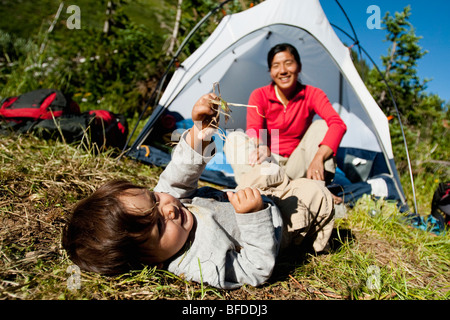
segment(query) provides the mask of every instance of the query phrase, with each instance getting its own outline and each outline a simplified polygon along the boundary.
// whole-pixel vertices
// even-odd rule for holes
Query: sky
[[[374,5],[379,8],[381,19],[388,10],[392,17],[395,12],[401,12],[406,5],[411,5],[411,12],[410,21],[414,28],[417,36],[423,36],[418,45],[429,52],[419,60],[417,69],[420,79],[431,79],[425,92],[437,94],[442,99],[450,103],[450,60],[450,0],[433,0],[429,1],[421,0],[338,0],[349,17],[360,43],[380,68],[383,68],[380,57],[388,52],[389,43],[385,42],[386,30],[380,29],[370,29],[367,22],[374,21],[370,19],[374,12],[371,10],[367,13],[368,6]],[[319,0],[329,21],[343,29],[348,33],[354,35],[350,26],[335,0]],[[352,42],[341,32],[336,29],[336,33],[346,45]]]

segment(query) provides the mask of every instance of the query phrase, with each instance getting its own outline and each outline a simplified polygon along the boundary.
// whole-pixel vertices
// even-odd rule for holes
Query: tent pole
[[[369,58],[375,67],[381,77],[387,88],[392,101],[396,111],[398,120],[400,127],[404,144],[406,155],[411,183],[415,213],[418,214],[418,209],[415,190],[415,186],[414,179],[411,162],[408,148],[405,134],[401,118],[400,113],[393,94],[391,89],[387,81],[381,71],[367,52],[362,48],[364,52]]]
[[[365,49],[357,42],[358,46],[364,53],[369,59],[372,63],[381,77],[387,88],[395,109],[397,114],[397,117],[399,122],[405,149],[407,160],[410,178],[413,196],[413,201],[414,205],[415,213],[418,214],[418,209],[415,190],[415,186],[411,162],[405,135],[403,125],[401,120],[400,113],[391,89],[387,81],[375,62]],[[337,29],[343,33],[353,41],[356,43],[356,40],[352,38],[349,34],[339,27],[335,25],[330,23],[333,27]]]
[[[348,16],[346,12],[338,0],[335,0],[338,5],[343,13],[352,30],[354,37],[354,39],[353,39],[350,37],[354,42],[353,46],[354,44],[358,45],[358,48],[360,56],[362,56],[361,52],[361,48],[359,45],[359,40],[357,36],[356,32],[351,21]]]
[[[343,105],[343,76],[341,72],[339,70],[339,108],[338,112],[340,116],[341,112]]]

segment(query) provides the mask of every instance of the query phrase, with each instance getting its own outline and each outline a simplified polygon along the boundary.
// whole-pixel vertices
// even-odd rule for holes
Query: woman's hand
[[[228,199],[235,209],[236,213],[248,213],[260,211],[264,208],[264,204],[260,192],[256,189],[247,187],[247,188],[238,191],[234,193],[230,191],[227,192]]]
[[[323,160],[314,158],[309,167],[308,168],[306,177],[309,179],[325,181],[324,171],[324,167]]]
[[[326,145],[321,145],[318,150],[316,154],[310,164],[307,171],[306,178],[315,180],[319,180],[324,181],[325,179],[324,164],[324,162],[332,156],[333,152],[331,148]]]
[[[260,164],[271,155],[270,148],[266,145],[259,145],[257,148],[252,151],[249,155],[249,163],[252,167],[256,164]]]

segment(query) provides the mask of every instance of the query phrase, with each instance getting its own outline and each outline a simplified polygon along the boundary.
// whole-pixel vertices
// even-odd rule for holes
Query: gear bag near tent
[[[267,52],[276,44],[286,42],[296,47],[300,54],[302,65],[301,82],[320,88],[326,93],[330,101],[347,126],[347,131],[340,145],[336,158],[338,166],[333,184],[329,188],[336,194],[343,197],[346,203],[350,203],[365,193],[398,201],[402,205],[407,208],[405,197],[395,165],[387,117],[378,106],[361,79],[353,63],[349,49],[339,39],[325,15],[318,0],[267,0],[249,9],[235,14],[225,16],[215,30],[203,44],[177,68],[153,112],[128,152],[129,157],[163,167],[170,161],[170,150],[166,145],[176,141],[182,131],[191,127],[191,109],[200,96],[213,90],[213,84],[219,82],[222,99],[228,102],[246,104],[253,89],[269,84],[271,80],[267,64]],[[203,180],[230,187],[235,186],[232,170],[223,153],[223,139],[216,137],[217,151],[202,176]],[[220,125],[223,133],[239,129],[246,130],[246,108],[231,107],[231,118],[226,123],[221,118]]]

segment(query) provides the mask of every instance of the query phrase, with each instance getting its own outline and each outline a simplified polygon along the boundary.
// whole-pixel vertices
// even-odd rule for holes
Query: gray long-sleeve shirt
[[[195,234],[189,244],[185,245],[186,250],[178,255],[168,264],[167,269],[174,274],[183,275],[188,280],[205,283],[215,287],[229,289],[236,288],[246,284],[256,286],[261,284],[269,278],[273,269],[281,240],[282,228],[282,218],[279,210],[268,198],[263,197],[266,204],[264,209],[257,212],[242,214],[236,213],[233,207],[229,202],[225,193],[211,188],[198,188],[198,180],[207,163],[212,157],[204,156],[194,151],[187,143],[184,135],[173,153],[172,160],[162,174],[154,191],[168,193],[180,199],[196,218],[196,225]],[[206,152],[215,145],[212,141]]]

